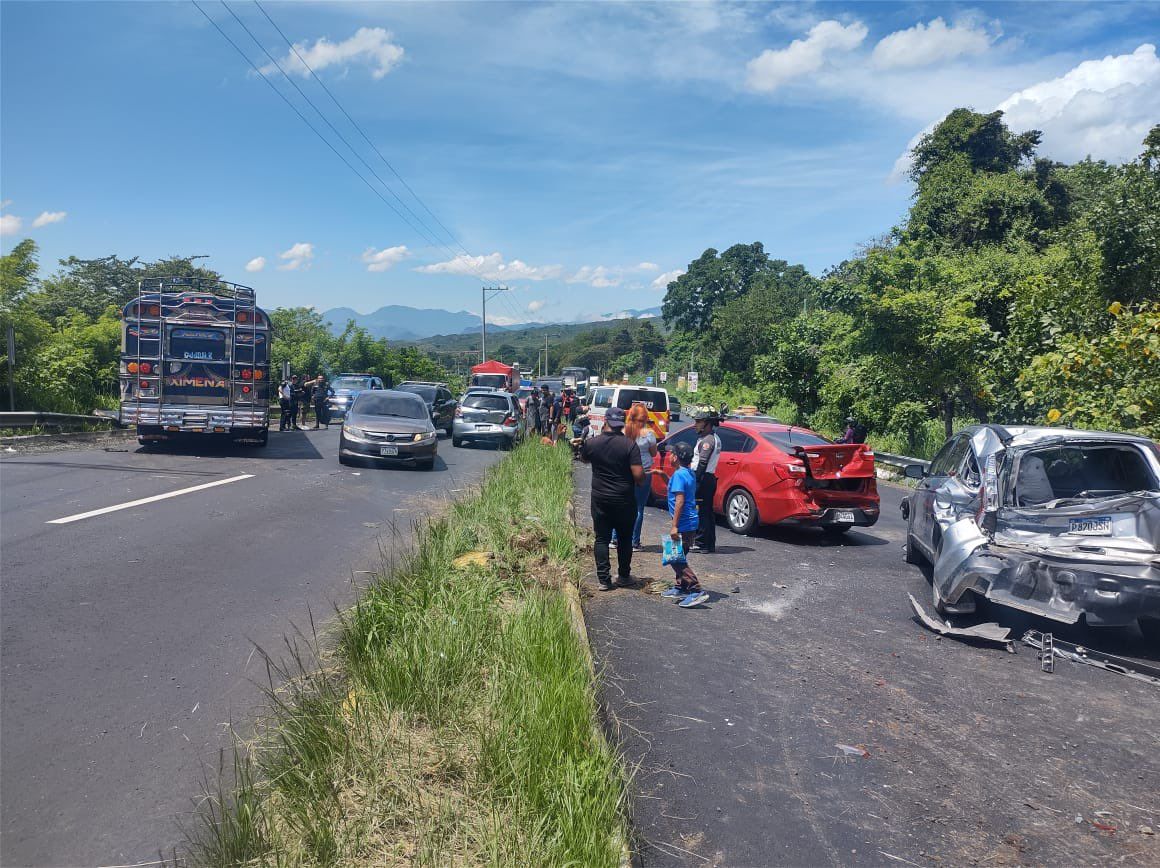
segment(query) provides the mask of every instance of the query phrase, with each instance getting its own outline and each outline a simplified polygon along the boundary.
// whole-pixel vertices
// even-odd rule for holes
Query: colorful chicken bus
[[[255,292],[251,288],[213,279],[167,277],[142,280],[138,296],[122,309],[123,335],[120,369],[122,423],[136,426],[139,443],[149,445],[191,435],[219,435],[247,445],[267,445],[270,392],[269,356],[271,331],[269,316],[255,305]]]

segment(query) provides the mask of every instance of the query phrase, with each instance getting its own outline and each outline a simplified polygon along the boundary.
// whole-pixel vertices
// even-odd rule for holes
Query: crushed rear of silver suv
[[[485,393],[470,393],[464,396],[456,412],[452,430],[452,444],[457,447],[469,442],[489,442],[497,444],[501,448],[511,448],[517,440],[521,427],[522,412],[516,395],[499,390]]]
[[[1117,433],[1050,428],[981,425],[966,429],[949,440],[927,468],[908,466],[906,474],[921,481],[902,506],[907,522],[907,560],[913,563],[925,558],[933,564],[932,601],[940,613],[973,612],[976,593],[993,602],[1062,622],[1121,627],[1137,621],[1142,632],[1154,642],[1160,641],[1160,447],[1145,437]]]

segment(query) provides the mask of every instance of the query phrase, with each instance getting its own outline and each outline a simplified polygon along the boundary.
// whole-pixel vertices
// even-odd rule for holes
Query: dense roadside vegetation
[[[273,676],[272,708],[253,745],[239,748],[223,787],[205,803],[190,855],[196,864],[360,865],[530,864],[611,866],[618,863],[624,781],[618,759],[595,726],[596,709],[589,663],[568,614],[562,584],[577,581],[578,543],[568,511],[571,495],[571,453],[528,442],[490,471],[480,491],[417,527],[415,552],[382,573],[338,623],[336,641],[317,665],[298,656]]]
[[[152,262],[110,256],[89,261],[71,257],[61,261],[59,271],[40,279],[36,244],[24,239],[0,260],[0,336],[13,324],[16,337],[16,409],[85,414],[99,407],[111,408],[117,406],[121,307],[136,295],[141,279],[173,275],[218,278],[216,273],[198,266],[194,258],[176,256]],[[311,308],[279,308],[270,311],[275,330],[271,353],[275,370],[288,360],[294,372],[307,374],[370,370],[398,381],[410,378],[446,380],[448,373],[423,351],[413,347],[394,348],[349,322],[342,334],[333,335],[319,313]],[[7,398],[8,376],[6,360],[0,366],[0,392]]]
[[[1119,166],[1088,160],[1068,166],[1035,157],[1039,133],[1008,131],[999,112],[983,115],[963,109],[950,113],[913,151],[914,202],[902,223],[820,277],[769,255],[759,242],[706,251],[668,286],[662,311],[671,331],[658,351],[647,331],[639,363],[618,347],[606,364],[583,343],[601,337],[591,331],[560,348],[562,364],[591,362],[607,376],[698,369],[702,384],[699,401],[757,404],[788,420],[835,433],[850,412],[868,422],[874,442],[912,453],[930,454],[955,424],[971,420],[1056,423],[1160,434],[1160,129],[1151,131],[1137,160]],[[609,342],[627,345],[634,336],[626,329],[611,334]]]

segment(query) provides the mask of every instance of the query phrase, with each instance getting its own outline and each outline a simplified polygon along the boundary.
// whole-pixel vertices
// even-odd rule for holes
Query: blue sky
[[[374,177],[324,126],[229,13],[231,8],[367,161],[426,222],[418,232],[398,217],[293,114],[191,3],[0,3],[0,188],[4,252],[25,236],[37,240],[46,274],[64,256],[203,254],[227,279],[254,284],[264,305],[350,306],[365,312],[390,303],[478,311],[481,280],[514,288],[488,307],[500,321],[567,320],[660,304],[665,279],[707,248],[761,240],[769,252],[820,273],[898,221],[910,200],[903,156],[913,138],[955,106],[1007,110],[1012,127],[1044,129],[1043,154],[1060,160],[1132,158],[1147,127],[1160,120],[1160,4],[702,3],[264,3],[265,9],[383,154],[463,247],[424,238],[442,233],[309,77],[256,4],[212,1],[201,5],[374,185]]]

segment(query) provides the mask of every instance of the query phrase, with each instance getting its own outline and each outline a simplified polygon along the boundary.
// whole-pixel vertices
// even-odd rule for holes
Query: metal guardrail
[[[54,428],[77,427],[84,425],[117,425],[117,419],[102,416],[65,414],[32,411],[30,412],[0,412],[0,428],[30,428],[35,427]]]
[[[909,465],[919,465],[925,468],[929,468],[930,462],[922,459],[882,452],[876,449],[874,451],[876,464],[885,465],[889,467],[896,468],[900,471]]]

